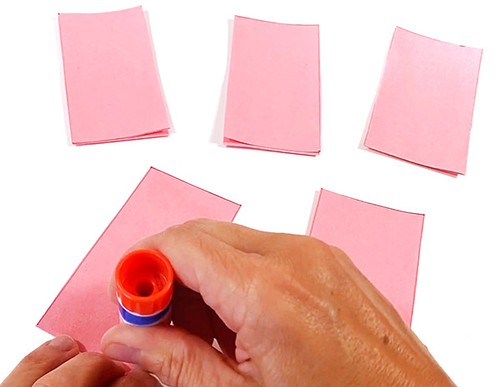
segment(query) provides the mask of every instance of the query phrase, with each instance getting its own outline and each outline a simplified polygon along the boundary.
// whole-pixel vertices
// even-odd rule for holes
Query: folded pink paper
[[[400,211],[372,204],[347,197],[322,189],[320,193],[311,228],[310,235],[322,240],[327,243],[341,248],[352,260],[357,267],[373,284],[395,307],[405,322],[410,326],[412,317],[424,215]]]
[[[68,110],[72,142],[79,145],[154,137],[167,136],[170,123],[155,62],[152,43],[150,38],[144,13],[141,6],[120,11],[96,14],[59,14],[60,32]]]
[[[224,129],[224,144],[233,147],[251,148],[307,155],[317,155],[320,151],[320,87],[319,64],[319,25],[296,25],[275,23],[236,16],[234,22],[227,92]]]
[[[101,335],[111,327],[119,322],[117,305],[112,303],[107,292],[109,282],[117,262],[126,250],[136,242],[148,236],[159,232],[170,226],[195,218],[209,218],[227,221],[232,221],[241,206],[189,184],[156,169],[151,168],[122,208],[81,263],[37,325],[42,329],[54,335],[67,334],[78,340],[90,351],[99,351]]]
[[[385,69],[374,105],[364,145],[371,149],[418,164],[452,174],[465,174],[470,133],[478,78],[482,54],[482,50],[443,42],[419,35],[396,27],[388,55]]]

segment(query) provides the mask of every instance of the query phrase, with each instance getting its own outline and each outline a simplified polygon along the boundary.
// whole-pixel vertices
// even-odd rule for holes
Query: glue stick
[[[137,326],[151,326],[163,321],[171,321],[171,303],[173,294],[174,272],[169,260],[159,251],[150,249],[140,249],[128,253],[120,260],[115,270],[116,292],[121,320],[127,324]]]

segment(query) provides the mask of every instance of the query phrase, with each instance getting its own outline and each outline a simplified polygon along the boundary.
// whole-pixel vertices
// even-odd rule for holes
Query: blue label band
[[[154,325],[161,321],[168,313],[170,309],[171,303],[165,309],[158,313],[154,315],[141,316],[141,315],[134,314],[128,311],[120,304],[119,309],[120,314],[124,322],[131,325],[140,326],[149,326]]]

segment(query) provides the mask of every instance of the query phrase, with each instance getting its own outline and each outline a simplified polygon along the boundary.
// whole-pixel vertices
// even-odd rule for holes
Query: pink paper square
[[[59,21],[68,109],[72,142],[79,145],[154,137],[167,136],[170,125],[157,71],[152,46],[144,13],[141,6],[120,11],[96,14],[59,14]]]
[[[224,131],[224,142],[227,146],[268,150],[309,155],[317,155],[320,151],[320,87],[319,64],[319,25],[296,25],[275,23],[236,16],[234,22],[226,104]]]
[[[357,200],[322,189],[320,194],[311,229],[310,235],[342,249],[352,260],[357,267],[373,284],[395,307],[405,322],[410,326],[412,317],[424,215],[400,211]]]
[[[365,147],[418,164],[453,174],[465,174],[470,133],[478,78],[482,54],[482,50],[443,42],[416,34],[398,27],[395,31],[388,55],[385,69],[374,106],[365,141]]]
[[[42,329],[54,335],[67,334],[82,342],[89,351],[99,351],[101,335],[119,321],[117,306],[110,301],[107,291],[108,284],[117,262],[124,252],[136,242],[148,236],[159,232],[171,226],[196,218],[209,218],[226,221],[232,221],[241,206],[155,169],[151,168],[119,212],[84,259],[37,325]]]

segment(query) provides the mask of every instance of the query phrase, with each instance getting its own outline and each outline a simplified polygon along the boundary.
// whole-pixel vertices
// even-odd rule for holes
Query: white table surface
[[[426,213],[412,328],[455,381],[462,386],[500,385],[498,378],[500,336],[499,225],[500,107],[500,25],[494,1],[336,1],[143,1],[149,20],[160,74],[175,132],[167,138],[77,147],[70,144],[57,21],[57,12],[96,12],[122,9],[142,4],[130,1],[18,1],[2,2],[0,10],[0,194],[0,380],[30,350],[51,337],[34,326],[56,295],[147,171],[150,165],[243,205],[235,222],[264,230],[306,233],[316,192],[323,188],[370,202],[402,210]],[[448,42],[484,48],[466,174],[455,178],[359,148],[380,78],[394,28],[398,26]],[[279,22],[320,24],[322,112],[322,152],[318,158],[251,150],[228,149],[220,145],[222,108],[220,104],[227,66],[229,24],[234,14]]]

